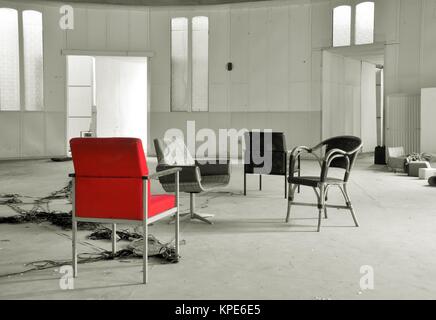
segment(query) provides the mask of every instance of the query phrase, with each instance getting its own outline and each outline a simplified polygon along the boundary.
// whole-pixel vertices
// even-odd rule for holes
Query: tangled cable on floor
[[[50,210],[50,202],[54,200],[63,199],[70,199],[72,184],[70,181],[68,185],[41,198],[20,195],[18,194],[0,194],[0,205],[6,205],[17,213],[16,215],[0,217],[0,224],[5,223],[16,224],[34,222],[39,223],[47,221],[64,229],[71,229],[72,223],[72,211],[65,212]],[[78,255],[78,263],[80,264],[108,260],[120,260],[134,258],[141,258],[143,253],[143,239],[142,234],[125,230],[116,230],[117,240],[126,240],[130,242],[125,249],[118,250],[115,254],[110,251],[103,251],[96,253],[83,253]],[[175,252],[173,240],[167,243],[162,243],[152,235],[148,235],[148,257],[154,256],[160,258],[166,263],[177,263],[180,258]],[[0,278],[21,274],[33,271],[41,270],[58,267],[65,265],[71,265],[71,260],[41,260],[28,263],[25,266],[30,268],[23,271],[1,275]],[[82,230],[95,230],[88,237],[88,239],[95,240],[108,240],[112,238],[112,230],[96,223],[78,222],[78,228]],[[25,205],[33,205],[30,210],[22,208]],[[26,199],[34,200],[25,202]]]

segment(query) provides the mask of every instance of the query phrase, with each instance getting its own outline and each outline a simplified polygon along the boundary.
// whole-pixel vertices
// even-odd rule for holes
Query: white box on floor
[[[419,168],[419,177],[420,179],[424,179],[426,180],[430,178],[431,177],[436,175],[436,168]]]

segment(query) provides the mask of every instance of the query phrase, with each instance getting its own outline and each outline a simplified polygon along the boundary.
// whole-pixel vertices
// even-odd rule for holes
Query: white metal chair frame
[[[112,251],[114,255],[117,251],[116,244],[116,224],[125,224],[142,225],[143,229],[143,237],[144,241],[143,248],[143,282],[145,285],[148,281],[148,225],[169,216],[174,215],[175,219],[175,251],[176,257],[179,257],[179,236],[180,232],[179,227],[179,173],[182,168],[173,168],[158,172],[151,175],[142,177],[143,183],[143,196],[142,198],[144,202],[143,209],[143,220],[114,219],[86,218],[76,216],[75,203],[75,174],[68,175],[72,178],[72,257],[73,277],[76,278],[78,273],[77,262],[77,222],[90,222],[108,224],[112,224]],[[157,180],[161,176],[171,175],[175,174],[175,183],[176,187],[174,192],[176,199],[175,207],[149,218],[148,215],[148,180],[152,179]]]

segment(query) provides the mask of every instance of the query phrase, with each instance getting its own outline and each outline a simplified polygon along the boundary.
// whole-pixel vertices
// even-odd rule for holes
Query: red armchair
[[[144,242],[143,255],[143,284],[148,282],[148,270],[147,266],[148,254],[148,225],[167,216],[175,215],[175,250],[177,257],[179,253],[179,174],[180,168],[174,168],[149,175],[141,140],[134,138],[72,138],[70,143],[75,173],[70,175],[73,181],[72,195],[73,269],[73,276],[77,277],[77,223],[80,221],[112,224],[112,251],[116,252],[116,223],[142,225]],[[150,191],[150,180],[166,175],[174,175],[176,183],[175,195],[153,195]]]

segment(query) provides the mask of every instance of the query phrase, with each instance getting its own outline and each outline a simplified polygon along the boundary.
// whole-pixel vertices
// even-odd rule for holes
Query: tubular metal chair
[[[218,187],[224,187],[229,184],[231,171],[230,162],[227,158],[220,164],[218,160],[213,163],[208,162],[204,163],[193,159],[186,147],[182,139],[177,138],[172,140],[154,139],[154,143],[158,162],[157,171],[166,170],[175,167],[183,168],[180,174],[180,192],[190,193],[190,211],[180,215],[183,217],[187,217],[201,221],[210,224],[214,223],[207,218],[215,216],[212,214],[201,214],[195,211],[195,194],[212,190]],[[168,177],[162,176],[158,179],[166,192],[171,192],[175,189],[174,180]]]
[[[359,226],[347,190],[347,185],[350,175],[352,169],[358,153],[362,147],[362,142],[360,138],[352,136],[338,136],[326,140],[312,148],[301,146],[294,148],[291,153],[290,164],[290,175],[288,179],[289,185],[288,207],[287,208],[286,223],[289,222],[291,205],[308,206],[314,206],[318,207],[319,212],[317,232],[320,232],[322,212],[327,219],[327,208],[346,209],[350,210],[352,217],[357,228]],[[297,160],[304,151],[316,157],[321,168],[320,176],[308,176],[294,177],[295,172],[294,168]],[[318,200],[316,204],[310,203],[294,202],[294,196],[296,188],[301,185],[304,186],[312,187],[316,195]],[[329,186],[338,186],[344,197],[346,205],[344,206],[326,204]],[[342,179],[328,177],[329,168],[338,168],[346,170]],[[313,152],[319,150],[323,156],[319,156]]]
[[[175,255],[179,257],[179,174],[180,168],[174,168],[149,175],[141,140],[134,138],[73,138],[70,142],[75,173],[70,175],[73,183],[72,192],[72,220],[73,276],[77,277],[77,225],[78,221],[112,224],[112,253],[116,254],[116,223],[139,225],[143,227],[143,237],[144,241],[143,254],[143,284],[148,282],[148,225],[168,216],[175,216]],[[153,195],[150,191],[150,179],[172,175],[175,182],[174,195]]]

